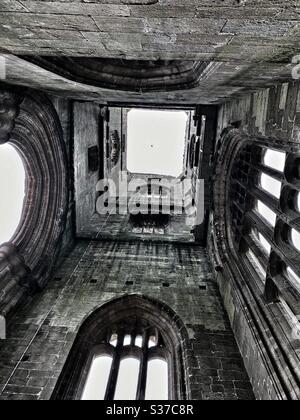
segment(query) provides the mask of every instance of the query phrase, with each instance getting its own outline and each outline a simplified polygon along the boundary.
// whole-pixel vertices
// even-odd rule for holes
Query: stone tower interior
[[[23,162],[25,176],[24,198],[20,219],[13,234],[0,245],[0,400],[150,400],[300,400],[300,22],[299,1],[247,0],[55,0],[51,1],[0,0],[0,158],[3,148],[11,145]],[[3,183],[16,175],[8,168]],[[0,213],[0,230],[7,223]],[[122,376],[127,375],[127,385],[121,388]],[[92,373],[102,367],[102,376]]]

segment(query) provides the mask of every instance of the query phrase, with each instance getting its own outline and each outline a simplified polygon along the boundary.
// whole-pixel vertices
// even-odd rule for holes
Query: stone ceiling
[[[139,92],[141,93],[154,91],[158,92],[190,89],[198,86],[201,79],[205,73],[211,62],[207,62],[187,60],[130,60],[89,57],[85,58],[79,57],[51,57],[25,56],[25,60],[35,63],[45,69],[74,81],[87,84],[93,86],[115,90],[121,90],[129,92]]]
[[[7,60],[7,81],[58,92],[78,98],[112,102],[185,103],[218,103],[236,96],[291,78],[292,57],[300,53],[300,2],[285,0],[138,0],[66,0],[58,1],[0,0],[0,47]],[[44,70],[13,56],[33,59],[39,57],[104,58],[118,60],[161,60],[186,62],[190,61],[207,63],[196,87],[190,87],[185,91],[174,86],[174,91],[141,94],[137,92],[124,93],[103,87],[68,78],[60,72],[56,75],[48,69]]]

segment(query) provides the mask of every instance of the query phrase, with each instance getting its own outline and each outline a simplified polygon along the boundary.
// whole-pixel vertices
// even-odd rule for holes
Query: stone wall
[[[58,115],[62,127],[63,133],[63,137],[66,144],[66,149],[68,157],[69,171],[68,177],[69,191],[69,208],[66,223],[65,231],[63,235],[62,242],[62,247],[60,253],[61,257],[67,254],[74,245],[75,236],[74,211],[75,204],[74,199],[74,191],[73,154],[73,130],[72,123],[73,125],[72,110],[72,101],[55,96],[50,97]]]
[[[76,211],[76,227],[77,233],[81,231],[86,221],[89,220],[96,210],[96,199],[97,195],[96,188],[99,177],[98,171],[89,172],[88,155],[88,149],[91,147],[99,147],[101,141],[103,142],[102,134],[99,129],[100,111],[99,105],[92,103],[85,103],[75,102],[73,110],[74,114],[74,180]]]
[[[74,119],[74,186],[76,202],[76,238],[116,239],[127,240],[143,239],[156,241],[189,242],[194,242],[193,223],[182,209],[183,201],[180,202],[182,214],[176,215],[175,211],[171,210],[170,222],[163,233],[159,232],[149,232],[144,235],[140,232],[134,232],[130,217],[129,211],[125,214],[119,214],[120,211],[117,204],[115,211],[111,209],[111,214],[100,214],[97,210],[97,199],[100,198],[96,188],[99,180],[110,178],[115,182],[117,198],[119,194],[120,180],[120,170],[127,174],[127,180],[123,178],[124,183],[137,181],[141,179],[148,183],[149,178],[153,178],[154,174],[132,174],[127,169],[127,112],[133,108],[110,107],[100,107],[97,103],[75,101],[73,105]],[[99,168],[94,171],[89,171],[88,150],[92,147],[98,148],[99,153]],[[113,145],[113,136],[116,131],[119,143],[115,149],[116,153],[116,162],[112,159],[114,150]],[[109,194],[101,194],[102,200],[106,200]],[[196,127],[192,126],[191,133],[196,132]],[[208,137],[205,142],[211,143],[211,136]],[[145,200],[148,199],[148,189],[145,193]],[[173,182],[173,177],[167,177],[168,181]],[[132,192],[128,191],[128,203]],[[170,202],[176,207],[177,203]],[[111,188],[110,193],[115,196]],[[100,155],[103,150],[103,156]]]
[[[236,262],[232,261],[222,261],[223,266],[218,266],[218,261],[214,260],[215,266],[215,274],[233,330],[244,360],[257,399],[299,399],[299,390],[293,379],[293,370],[288,365],[280,354],[280,349],[287,339],[291,341],[290,347],[283,352],[286,358],[292,358],[291,354],[297,353],[297,343],[289,338],[289,327],[287,323],[283,328],[284,320],[284,309],[277,301],[268,305],[261,291],[256,291],[251,298],[247,285],[253,283],[251,276],[244,278]],[[268,144],[272,145],[272,141],[279,140],[284,143],[300,142],[300,83],[296,81],[266,89],[236,101],[226,103],[220,106],[218,128],[218,139],[223,129],[231,124],[240,129],[242,138],[242,131],[254,137],[267,137]],[[211,232],[209,246],[211,256],[221,243],[225,252],[226,247],[226,238],[217,236],[215,231],[216,221]],[[218,211],[222,213],[222,223],[226,223],[224,219],[224,205],[222,210],[219,203],[215,203],[215,208],[211,215],[211,221]],[[263,341],[261,331],[268,334],[267,340]],[[269,316],[270,325],[266,327],[265,319]],[[222,156],[223,163],[230,158],[229,153],[227,157]],[[284,388],[285,375],[289,384]],[[226,194],[225,186],[220,194]],[[218,175],[225,178],[227,174]],[[228,167],[230,162],[226,162]],[[277,311],[278,315],[274,315]]]
[[[68,211],[68,205],[69,189],[67,184],[68,176],[68,164],[65,143],[59,118],[49,98],[42,94],[31,90],[16,92],[12,89],[2,89],[1,94],[2,120],[4,121],[1,139],[1,143],[8,142],[17,149],[23,159],[26,175],[26,188],[21,222],[9,242],[1,247],[0,268],[0,311],[2,316],[8,317],[15,309],[28,295],[45,286],[56,264],[61,248],[67,242],[64,238],[65,222]]]
[[[234,123],[251,135],[261,135],[269,137],[273,137],[288,142],[300,142],[300,81],[296,81],[288,83],[280,84],[273,87],[259,91],[253,94],[234,101],[225,103],[220,107],[218,127],[218,137],[223,129],[230,124]]]
[[[188,396],[192,399],[253,399],[252,391],[226,315],[223,308],[217,286],[213,278],[205,249],[190,245],[162,244],[135,242],[92,242],[80,241],[58,270],[46,290],[37,296],[15,315],[8,327],[8,339],[0,343],[0,399],[49,399],[66,360],[77,332],[84,319],[105,302],[129,293],[136,293],[155,298],[170,306],[184,322],[190,337],[190,349],[185,356],[187,375],[191,375]]]
[[[247,1],[225,0],[206,1],[192,0],[161,0],[145,1],[92,0],[88,1],[74,0],[71,8],[68,0],[45,1],[17,0],[2,0],[0,10],[0,24],[8,25],[0,30],[1,46],[13,54],[80,56],[106,56],[120,58],[121,51],[124,58],[132,57],[136,59],[166,58],[179,59],[229,60],[266,61],[283,61],[298,47],[297,26],[299,19],[299,5],[297,1],[287,0],[283,3],[271,0],[253,0]]]

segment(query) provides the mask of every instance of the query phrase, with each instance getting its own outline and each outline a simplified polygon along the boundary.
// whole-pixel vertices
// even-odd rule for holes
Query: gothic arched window
[[[185,385],[187,380],[183,378],[182,359],[182,346],[186,339],[182,335],[183,328],[179,324],[178,316],[170,317],[170,309],[167,313],[159,303],[140,296],[132,295],[116,300],[105,305],[89,317],[80,329],[79,333],[53,395],[52,399],[99,400],[157,400],[186,399]]]
[[[81,399],[86,400],[94,399],[97,400],[138,400],[151,399],[168,400],[168,370],[170,354],[167,350],[162,337],[158,330],[152,328],[150,324],[140,321],[134,317],[126,319],[125,321],[111,326],[107,331],[106,336],[101,340],[101,344],[97,345],[92,351],[88,361],[89,367],[89,373],[87,377]]]
[[[300,190],[300,148],[299,143],[272,138],[248,136],[244,131],[230,128],[225,129],[218,144],[214,173],[214,206],[211,216],[211,235],[212,241],[211,254],[222,292],[227,303],[236,298],[237,308],[234,313],[229,311],[234,328],[246,328],[247,332],[239,337],[239,344],[244,352],[247,347],[243,341],[250,337],[260,343],[259,350],[251,355],[244,353],[247,367],[251,373],[253,382],[258,384],[259,392],[269,396],[291,399],[298,398],[299,394],[296,384],[299,379],[299,369],[300,303],[300,206],[299,198]],[[262,368],[261,372],[255,372],[251,362],[260,358]],[[271,365],[279,369],[270,373],[269,369]]]
[[[0,145],[0,189],[1,193],[0,210],[0,218],[1,222],[0,231],[0,246],[11,239],[16,231],[19,224],[22,218],[22,214],[25,191],[25,169],[21,157],[16,149],[12,146],[8,144]]]
[[[290,150],[290,146],[281,144],[269,146],[259,141],[252,143],[248,143],[239,151],[233,167],[231,189],[232,204],[231,211],[236,243],[239,250],[245,250],[251,262],[258,266],[265,289],[266,298],[273,300],[280,295],[297,315],[300,295],[296,298],[297,291],[300,287],[299,279],[300,275],[299,265],[300,253],[300,214],[298,206],[300,180],[299,173],[300,152]]]
[[[59,116],[51,99],[43,94],[28,90],[18,90],[2,87],[0,91],[0,154],[10,151],[4,164],[0,162],[2,171],[9,164],[7,174],[2,178],[0,187],[2,194],[0,208],[1,222],[5,227],[0,234],[0,283],[5,286],[1,291],[0,299],[1,303],[1,313],[8,315],[26,296],[45,286],[51,277],[64,242],[63,238],[69,206],[68,169],[68,162],[67,151]],[[11,224],[13,218],[15,223]]]

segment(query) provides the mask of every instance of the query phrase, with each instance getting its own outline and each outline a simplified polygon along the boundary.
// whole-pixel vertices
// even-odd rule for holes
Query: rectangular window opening
[[[270,255],[271,251],[272,248],[270,243],[269,242],[265,237],[265,236],[260,233],[260,232],[253,228],[252,233],[257,239],[263,247],[266,252],[268,256]]]
[[[273,227],[275,227],[277,217],[275,212],[274,212],[267,206],[264,203],[259,200],[257,202],[257,210],[260,215],[263,216],[266,221]]]
[[[278,199],[280,198],[281,188],[282,185],[281,182],[263,173],[261,176],[261,186],[263,190],[264,190],[271,195]]]
[[[158,110],[132,109],[128,112],[127,123],[128,128],[127,135],[127,168],[131,173],[142,174],[149,174],[178,177],[183,173],[185,149],[189,120],[189,112],[185,111],[169,110]]]
[[[263,160],[263,164],[266,166],[276,170],[280,172],[283,172],[284,170],[286,158],[286,153],[270,149],[266,149],[264,153]]]
[[[98,401],[100,400],[104,400],[105,394],[113,360],[111,356],[102,355],[100,356],[94,357],[90,369],[81,400],[94,400]]]

